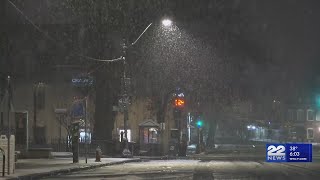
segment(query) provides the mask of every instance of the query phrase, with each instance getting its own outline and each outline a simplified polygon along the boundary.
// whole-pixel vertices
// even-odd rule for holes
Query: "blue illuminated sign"
[[[81,77],[79,78],[74,78],[71,80],[73,85],[76,86],[89,86],[93,85],[94,81],[92,77]]]
[[[71,116],[74,118],[82,118],[84,116],[85,112],[85,106],[83,101],[78,101],[74,102],[71,108]]]
[[[269,162],[312,162],[312,144],[267,144],[266,147],[266,161]]]

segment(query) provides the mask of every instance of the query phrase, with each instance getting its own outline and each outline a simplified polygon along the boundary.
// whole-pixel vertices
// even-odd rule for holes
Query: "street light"
[[[256,128],[256,126],[252,125],[248,125],[247,128],[248,130],[252,130],[250,129],[255,130]]]
[[[168,27],[172,25],[172,21],[169,19],[164,19],[163,21],[162,19],[162,24],[166,27]]]
[[[130,78],[127,78],[126,75],[126,61],[127,49],[131,47],[136,44],[139,40],[150,27],[153,23],[150,23],[142,32],[135,41],[127,46],[125,42],[122,44],[123,54],[121,58],[123,59],[124,66],[123,77],[123,91],[122,98],[124,114],[124,128],[125,142],[125,146],[122,153],[124,155],[123,156],[127,157],[131,156],[131,153],[128,147],[128,141],[127,132],[128,124],[127,126],[128,120],[128,116],[129,96],[130,92],[128,92],[129,90],[127,86],[131,82],[125,82],[128,80],[130,81]],[[164,19],[162,22],[163,26],[168,27],[169,27],[172,25],[172,21],[168,19]]]
[[[129,45],[129,47],[130,47],[136,44],[138,41],[143,35],[150,27],[153,23],[150,23],[138,37],[134,42]],[[164,19],[163,21],[162,19],[162,24],[165,28],[166,26],[167,28],[172,26],[172,20],[168,19]]]

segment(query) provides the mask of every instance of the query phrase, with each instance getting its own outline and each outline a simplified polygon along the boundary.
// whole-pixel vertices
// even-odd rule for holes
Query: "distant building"
[[[287,122],[286,128],[287,127],[289,131],[289,140],[294,141],[311,142],[320,143],[320,111],[317,107],[315,103],[309,103],[301,100],[297,103],[291,104],[288,105],[286,122]]]
[[[62,48],[39,31],[29,23],[13,8],[11,4],[5,1],[1,1],[1,15],[0,19],[3,26],[1,30],[0,39],[3,40],[0,56],[0,101],[6,89],[6,76],[11,75],[13,109],[14,113],[12,123],[12,128],[16,129],[17,135],[22,136],[26,134],[20,133],[24,128],[28,129],[28,133],[31,144],[50,144],[60,138],[67,139],[67,130],[65,121],[71,121],[76,118],[81,118],[71,116],[73,104],[84,96],[80,89],[75,86],[81,84],[79,75],[84,73],[87,69],[86,65],[78,66],[79,58],[69,57],[70,48],[64,47]],[[35,18],[33,8],[29,8],[30,3],[23,5],[23,12],[36,24],[44,31],[50,35],[52,33],[67,32],[69,36],[79,34],[80,24],[70,24],[70,18],[63,13],[59,13],[60,18],[54,18],[50,19],[46,11],[38,11]],[[87,115],[91,130],[93,127],[93,123],[94,107],[94,101],[93,96],[89,96],[88,101],[88,113]],[[39,2],[36,6],[42,7],[47,10],[55,7],[56,3]],[[0,118],[0,123],[5,122],[4,108],[3,108]],[[62,111],[55,111],[58,109],[66,109],[64,117],[60,116]],[[74,43],[80,43],[79,41]],[[28,123],[24,122],[28,120]],[[21,142],[20,140],[15,142]]]
[[[66,140],[68,133],[67,131],[68,127],[73,120],[79,119],[83,121],[85,114],[84,106],[85,102],[84,98],[85,96],[72,81],[78,74],[75,70],[73,73],[60,71],[59,72],[53,73],[55,78],[54,79],[50,79],[44,82],[39,82],[35,83],[31,81],[18,79],[14,81],[13,98],[13,106],[15,112],[28,112],[28,125],[30,142],[36,144],[50,144],[59,138]],[[94,102],[93,96],[88,96],[87,101],[87,113],[89,132],[93,129]],[[80,130],[84,128],[83,123]]]

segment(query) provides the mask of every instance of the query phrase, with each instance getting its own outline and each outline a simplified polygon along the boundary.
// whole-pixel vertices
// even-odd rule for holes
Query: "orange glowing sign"
[[[176,99],[175,100],[175,106],[178,107],[183,107],[185,103],[185,100],[183,99],[178,98]]]

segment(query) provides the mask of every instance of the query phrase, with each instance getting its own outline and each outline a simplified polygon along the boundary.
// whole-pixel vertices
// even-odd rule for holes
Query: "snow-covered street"
[[[300,163],[296,164],[288,163],[271,163],[255,161],[209,161],[187,160],[155,160],[153,161],[141,162],[110,166],[76,173],[68,175],[59,176],[50,178],[51,179],[127,179],[214,179],[282,179],[286,178],[295,179],[317,179],[320,175],[319,168],[320,170],[320,163]]]

